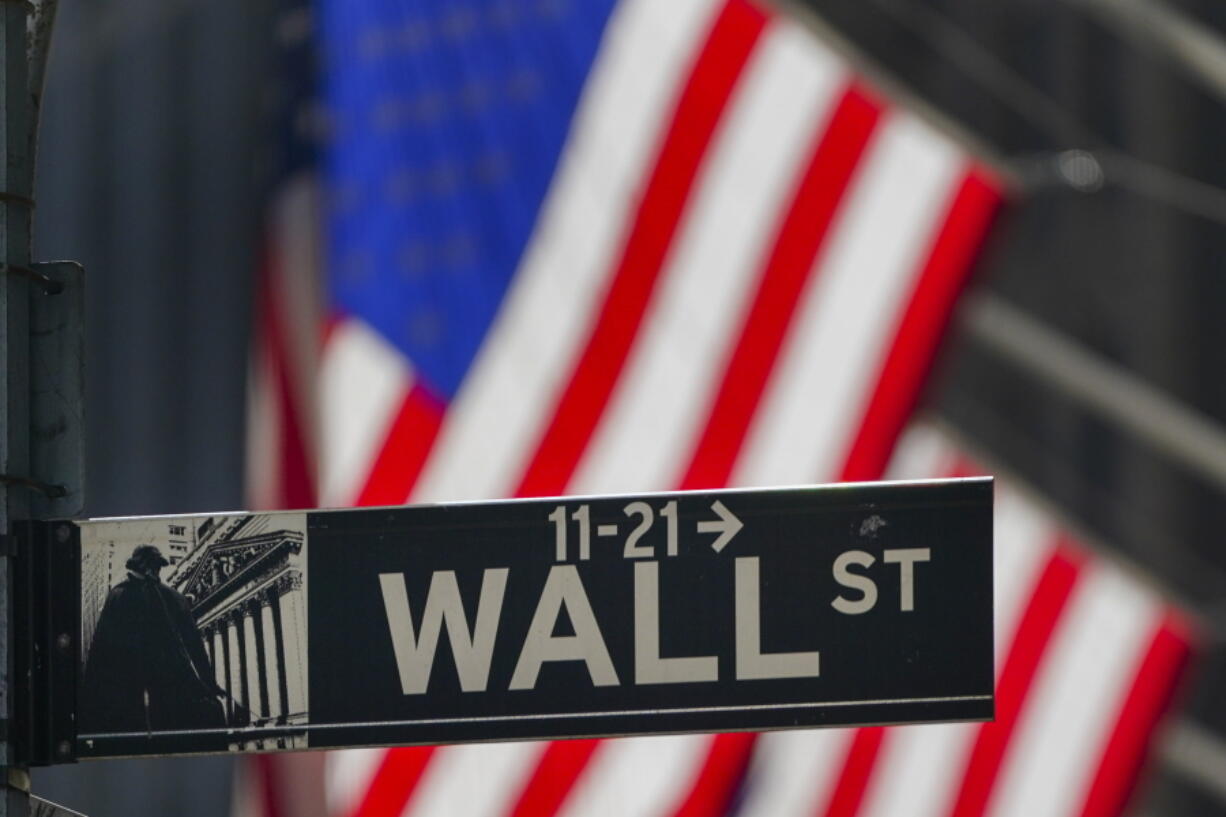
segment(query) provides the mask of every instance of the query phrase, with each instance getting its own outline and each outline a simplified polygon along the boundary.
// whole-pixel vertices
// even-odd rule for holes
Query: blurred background
[[[1204,644],[1177,711],[1154,745],[1154,764],[1129,811],[1140,816],[1226,814],[1226,550],[1226,320],[1226,9],[1201,0],[866,0],[856,3],[813,1],[780,7],[842,43],[868,77],[953,131],[1010,181],[1012,202],[989,236],[924,396],[923,406],[990,468],[1029,487],[1064,525],[1165,591],[1197,618]],[[257,277],[264,254],[269,195],[321,126],[300,103],[311,91],[303,9],[265,0],[61,0],[47,80],[38,165],[35,258],[80,260],[88,274],[88,516],[245,508],[247,386]],[[230,810],[235,760],[212,758],[98,763],[36,771],[34,792],[92,815],[223,814]]]

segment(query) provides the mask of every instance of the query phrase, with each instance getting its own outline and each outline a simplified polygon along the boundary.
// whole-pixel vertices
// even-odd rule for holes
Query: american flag
[[[930,430],[915,428],[890,459],[913,412],[952,310],[1005,192],[1004,181],[953,139],[889,98],[797,17],[748,0],[494,0],[486,3],[325,0],[285,18],[295,49],[313,32],[322,45],[324,117],[309,115],[305,99],[294,122],[325,120],[328,144],[316,162],[293,167],[274,200],[253,394],[253,483],[263,504],[328,506],[836,481],[969,473],[973,469]],[[997,500],[997,722],[985,724],[333,752],[326,761],[329,813],[342,817],[390,815],[840,815],[1119,814],[1190,644],[1176,613],[1134,580],[1068,541],[1034,505],[1002,488]],[[286,802],[325,778],[263,761],[261,809],[271,815],[301,813]]]

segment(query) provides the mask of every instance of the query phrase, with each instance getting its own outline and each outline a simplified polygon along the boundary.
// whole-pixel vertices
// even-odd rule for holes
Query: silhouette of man
[[[89,649],[82,686],[80,719],[82,732],[142,732],[225,727],[225,717],[218,695],[225,695],[213,679],[213,671],[186,598],[160,581],[160,569],[169,563],[155,545],[144,544],[137,547],[126,563],[128,577],[109,592]]]

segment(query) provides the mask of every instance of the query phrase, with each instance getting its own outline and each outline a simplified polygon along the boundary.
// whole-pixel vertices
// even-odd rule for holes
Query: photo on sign
[[[308,719],[306,544],[306,513],[273,513],[94,521],[81,525],[81,677],[79,711],[79,735],[88,748],[91,738],[152,738],[166,734],[191,735],[195,751],[264,751],[306,748]]]

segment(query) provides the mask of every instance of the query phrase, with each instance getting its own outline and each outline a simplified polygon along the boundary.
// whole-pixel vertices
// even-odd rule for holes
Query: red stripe
[[[263,809],[263,817],[291,817],[283,807],[278,770],[277,761],[274,757],[267,755],[257,755],[250,760],[254,761],[256,779],[260,788],[260,798]]]
[[[966,174],[953,200],[943,225],[928,255],[890,348],[841,475],[842,481],[875,480],[883,473],[894,445],[906,421],[911,417],[957,299],[972,268],[975,255],[981,246],[1001,200],[1000,187],[980,168],[974,167]]]
[[[984,813],[1010,741],[1047,645],[1078,579],[1081,567],[1080,558],[1067,548],[1061,547],[1052,555],[1038,579],[1013,639],[998,681],[996,693],[996,721],[980,725],[952,812],[952,817],[976,817]]]
[[[328,313],[323,320],[323,326],[321,334],[321,348],[326,349],[336,332],[345,321],[341,314],[334,311]]]
[[[1116,817],[1122,813],[1136,784],[1150,738],[1160,718],[1168,709],[1191,653],[1190,641],[1185,627],[1169,612],[1158,628],[1140,665],[1124,702],[1081,810],[1082,817]]]
[[[828,123],[814,141],[810,158],[768,255],[755,296],[742,327],[711,410],[681,485],[684,490],[726,485],[803,291],[813,277],[814,263],[855,170],[880,117],[882,105],[861,88],[853,84],[845,90]]]
[[[280,480],[273,504],[282,508],[307,508],[315,506],[315,494],[308,445],[302,413],[304,408],[298,403],[299,385],[294,381],[293,366],[284,325],[272,288],[271,261],[266,259],[263,272],[260,276],[257,307],[260,320],[258,335],[259,341],[268,357],[278,412],[278,448],[281,459],[278,473]]]
[[[739,77],[765,25],[766,15],[743,0],[729,0],[720,12],[695,63],[675,108],[598,319],[516,492],[522,496],[562,494],[604,410],[625,363],[662,268],[709,143]]]
[[[355,504],[361,506],[396,505],[406,502],[425,464],[441,426],[444,412],[444,405],[419,384],[414,384],[407,393],[394,420]]]
[[[356,809],[350,813],[350,817],[399,817],[407,805],[434,752],[434,747],[391,748],[384,753],[380,764]]]
[[[748,767],[757,736],[752,733],[717,734],[712,740],[710,749],[687,796],[673,813],[673,817],[718,817],[731,812],[732,805]]]
[[[885,734],[884,727],[873,727],[858,730],[850,746],[836,785],[824,810],[819,813],[826,817],[852,817],[858,812],[872,776]]]
[[[601,741],[597,740],[573,740],[569,741],[555,741],[548,746],[507,817],[547,817],[557,813],[578,780],[587,768]]]

